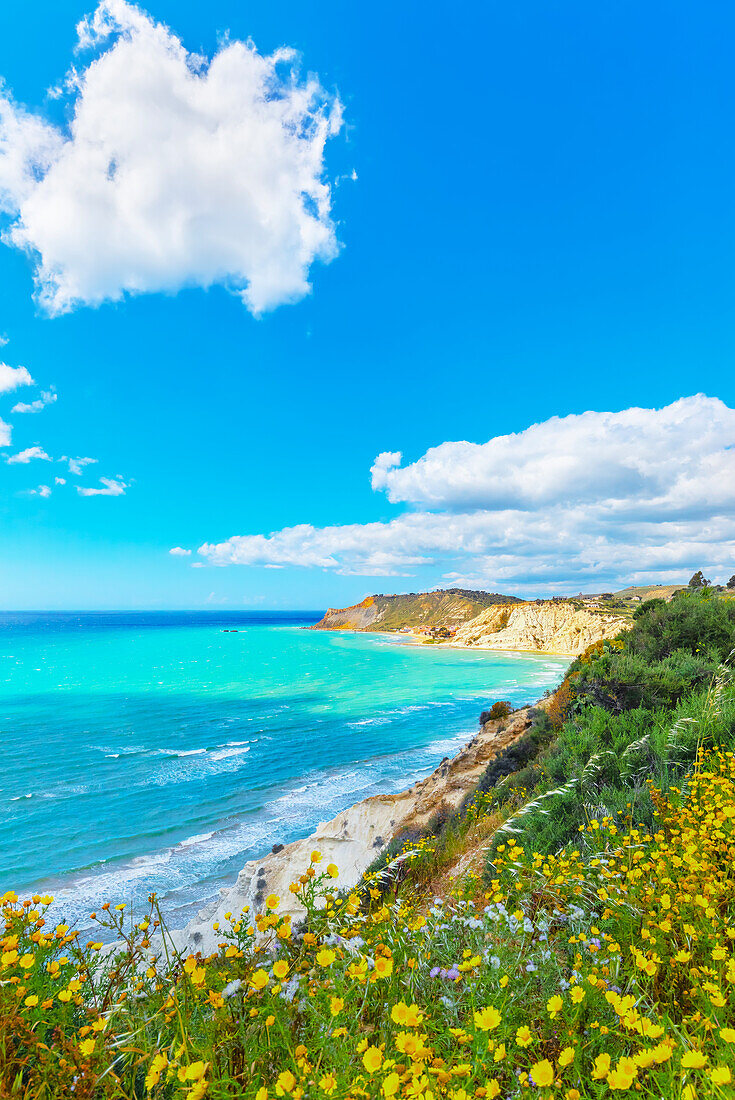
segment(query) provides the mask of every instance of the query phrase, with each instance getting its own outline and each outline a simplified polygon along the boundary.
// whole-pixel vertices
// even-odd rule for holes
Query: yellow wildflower
[[[291,1094],[297,1083],[296,1078],[290,1070],[286,1070],[278,1075],[276,1089],[278,1095]]]
[[[501,1024],[502,1017],[499,1011],[493,1007],[487,1007],[474,1012],[474,1019],[476,1027],[481,1031],[486,1032],[494,1030]]]
[[[383,1081],[382,1086],[383,1095],[387,1098],[395,1096],[400,1086],[400,1079],[398,1074],[393,1070]]]
[[[529,1028],[525,1025],[518,1028],[516,1032],[516,1044],[522,1047],[528,1047],[533,1041],[533,1036]]]
[[[159,1053],[153,1056],[150,1066],[145,1078],[145,1088],[150,1091],[158,1084],[162,1072],[168,1065],[168,1058],[166,1053]]]
[[[366,1070],[371,1074],[376,1072],[381,1066],[383,1059],[382,1053],[378,1047],[374,1046],[369,1046],[363,1056],[362,1060]]]
[[[681,1063],[682,1067],[686,1069],[701,1069],[706,1065],[708,1058],[701,1051],[695,1050],[690,1050],[682,1056]]]
[[[269,979],[269,975],[264,969],[260,968],[252,975],[250,982],[251,985],[254,989],[259,991],[263,989],[268,985]]]
[[[530,1072],[534,1083],[538,1087],[546,1087],[552,1085],[554,1080],[554,1070],[552,1065],[546,1058],[532,1065]]]

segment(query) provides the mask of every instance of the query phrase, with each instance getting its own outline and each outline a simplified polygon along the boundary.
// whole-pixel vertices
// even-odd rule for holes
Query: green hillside
[[[523,602],[518,597],[486,592],[454,588],[441,591],[392,595],[380,594],[368,597],[359,604],[343,609],[330,609],[314,629],[344,629],[378,631],[394,631],[402,628],[425,629],[441,626],[453,629],[474,617],[491,605]]]

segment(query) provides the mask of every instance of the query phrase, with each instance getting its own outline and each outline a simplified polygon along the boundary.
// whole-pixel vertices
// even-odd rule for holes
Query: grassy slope
[[[395,631],[405,626],[417,629],[427,629],[438,626],[455,627],[473,618],[487,607],[496,604],[522,602],[516,597],[497,594],[456,589],[424,593],[411,593],[399,595],[376,595],[351,608],[330,610],[316,628],[338,628],[383,631]]]

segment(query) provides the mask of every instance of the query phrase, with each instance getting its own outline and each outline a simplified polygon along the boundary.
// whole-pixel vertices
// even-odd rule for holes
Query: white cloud
[[[29,490],[29,495],[40,496],[38,497],[47,498],[51,496],[52,490],[50,486],[46,485],[40,485],[35,489]]]
[[[71,475],[80,475],[84,467],[88,465],[97,463],[98,459],[87,457],[80,457],[74,458],[63,455],[60,461],[67,462]]]
[[[324,145],[341,127],[341,106],[312,75],[299,79],[294,52],[283,48],[265,57],[249,42],[226,39],[211,59],[188,53],[174,33],[125,0],[105,0],[78,27],[80,47],[96,49],[96,57],[66,80],[71,122],[62,131],[21,108],[0,87],[0,205],[12,218],[4,240],[32,256],[39,300],[51,315],[120,298],[126,293],[173,292],[184,286],[226,286],[256,315],[309,292],[308,271],[315,260],[330,261],[338,249],[331,213],[331,188],[324,178]]]
[[[0,447],[6,447],[11,444],[12,426],[0,419]]]
[[[380,454],[372,469],[373,487],[387,491],[391,500],[409,505],[409,510],[389,521],[318,528],[305,524],[266,534],[235,536],[219,544],[206,543],[198,549],[201,558],[213,565],[303,566],[369,576],[405,575],[430,569],[443,583],[548,590],[571,583],[593,586],[617,580],[653,581],[683,574],[700,565],[728,577],[735,566],[735,412],[718,400],[698,395],[659,409],[636,409],[551,419],[511,436],[499,436],[485,444],[445,443],[403,468],[398,451]]]
[[[13,102],[0,79],[0,212],[15,215],[22,206],[33,194],[40,180],[59,156],[63,147],[63,139],[60,133],[41,119]]]
[[[182,557],[191,555],[191,550],[177,546],[170,549],[169,552],[170,555],[175,556]]]
[[[555,417],[515,434],[495,437],[486,443],[448,442],[431,449],[417,461],[401,468],[392,454],[379,456],[373,468],[373,488],[385,490],[391,502],[406,502],[418,507],[459,510],[512,508],[533,509],[548,505],[607,501],[611,510],[637,508],[642,500],[646,508],[677,509],[685,499],[709,497],[721,477],[735,470],[735,451],[727,447],[735,442],[735,412],[720,401],[700,395],[680,400],[662,409],[631,408],[618,413],[588,412],[563,418]]]
[[[34,445],[13,455],[8,456],[6,460],[8,464],[27,464],[34,460],[52,461],[51,457],[39,445]]]
[[[431,560],[419,551],[427,535],[418,529],[414,517],[406,517],[387,524],[375,523],[318,528],[305,524],[285,529],[270,535],[235,536],[219,544],[205,544],[197,551],[213,565],[235,564],[262,565],[274,567],[301,566],[335,569],[344,573],[357,573],[376,576],[393,574],[410,566],[429,564]],[[433,549],[436,542],[436,534],[428,536]]]
[[[62,486],[66,484],[66,479],[61,477],[56,476],[54,480],[55,485],[60,486]]]
[[[30,385],[34,384],[33,379],[28,371],[25,367],[17,367],[15,368],[0,362],[0,393],[5,393],[10,392],[22,386]]]
[[[34,413],[40,411],[46,406],[57,401],[57,394],[52,390],[42,392],[41,397],[30,403],[18,402],[11,410],[11,414],[22,413]]]
[[[399,467],[402,460],[402,452],[383,452],[377,456],[370,471],[371,475],[371,482],[373,489],[379,489],[383,487],[386,479],[394,468]]]
[[[76,486],[77,491],[80,495],[85,497],[102,496],[109,496],[114,497],[124,495],[126,490],[129,486],[119,477],[113,479],[102,477],[99,480],[102,487],[92,487]]]

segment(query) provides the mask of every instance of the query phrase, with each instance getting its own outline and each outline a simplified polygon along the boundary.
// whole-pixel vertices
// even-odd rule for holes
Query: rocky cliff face
[[[459,628],[450,644],[455,646],[554,653],[568,655],[579,655],[590,645],[602,639],[615,637],[619,632],[632,627],[632,621],[623,617],[578,608],[571,602],[546,601],[541,603],[530,603],[490,607]]]
[[[336,608],[329,608],[320,622],[314,625],[313,629],[333,629],[362,630],[379,629],[375,624],[382,616],[382,607],[376,603],[376,597],[369,596],[359,604],[340,609]]]
[[[245,905],[253,912],[263,911],[264,897],[273,892],[281,898],[279,913],[290,912],[296,920],[304,916],[303,908],[287,888],[309,865],[311,852],[316,849],[322,853],[324,866],[333,861],[341,871],[335,886],[348,889],[356,885],[372,862],[383,852],[393,837],[423,831],[436,811],[455,811],[476,784],[489,763],[509,745],[521,738],[531,725],[530,707],[523,707],[506,719],[488,722],[455,758],[442,761],[432,774],[409,789],[393,795],[378,795],[359,802],[318,827],[311,836],[287,845],[279,851],[246,863],[233,887],[221,890],[219,898],[201,912],[186,928],[172,934],[179,949],[207,954],[216,951],[221,937],[211,929],[215,921],[225,924],[224,912],[240,913]],[[551,699],[536,703],[537,708],[547,708]]]

